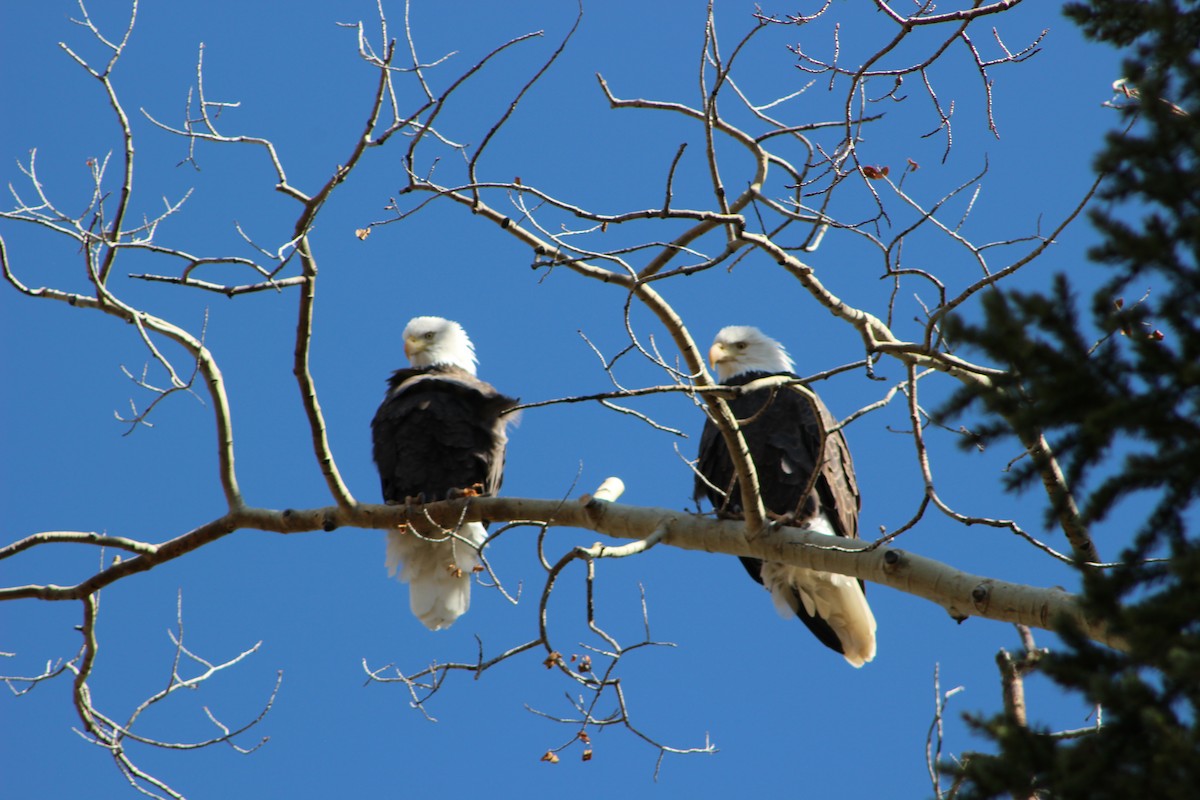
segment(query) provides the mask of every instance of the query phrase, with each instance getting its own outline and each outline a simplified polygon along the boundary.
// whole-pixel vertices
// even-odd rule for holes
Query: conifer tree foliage
[[[1095,166],[1107,178],[1092,219],[1104,238],[1082,270],[1107,269],[1108,278],[1092,297],[1090,321],[1081,314],[1068,276],[1059,275],[1050,293],[994,292],[985,302],[986,319],[976,326],[956,321],[949,334],[1014,370],[1008,380],[988,394],[961,392],[944,411],[960,414],[973,409],[982,413],[976,439],[990,443],[1013,433],[998,414],[1057,434],[1053,443],[1102,553],[1104,523],[1118,507],[1135,510],[1143,522],[1132,544],[1109,569],[1080,564],[1088,613],[1107,621],[1128,645],[1125,651],[1110,651],[1064,629],[1066,649],[1042,655],[1036,667],[1056,683],[1101,707],[1102,724],[1080,736],[1054,736],[1004,715],[975,722],[998,745],[998,755],[968,758],[959,774],[967,780],[959,797],[1192,797],[1200,783],[1200,540],[1195,503],[1200,492],[1200,147],[1200,56],[1200,4],[1192,0],[1089,0],[1068,5],[1066,12],[1090,37],[1125,49],[1124,79],[1117,87],[1127,128],[1111,134]],[[1009,488],[1016,490],[1036,480],[1037,453],[1013,472]]]

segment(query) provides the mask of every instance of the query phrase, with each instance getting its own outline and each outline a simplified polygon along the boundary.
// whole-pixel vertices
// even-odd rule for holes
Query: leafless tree
[[[35,152],[21,165],[27,181],[11,188],[15,204],[0,220],[45,228],[79,251],[86,267],[86,291],[45,285],[36,265],[15,263],[0,238],[0,261],[7,284],[30,299],[55,301],[129,322],[145,346],[152,369],[131,377],[146,394],[125,420],[131,428],[147,424],[161,403],[179,392],[201,396],[209,409],[225,510],[159,543],[93,532],[32,532],[0,548],[2,560],[54,543],[103,548],[101,567],[75,585],[31,584],[0,587],[0,600],[75,601],[82,607],[82,647],[74,657],[32,676],[6,679],[17,692],[69,672],[84,734],[110,751],[131,784],[148,796],[183,796],[134,764],[129,743],[179,749],[234,742],[264,716],[275,696],[236,730],[212,718],[214,738],[194,743],[158,741],[131,731],[142,710],[237,663],[255,648],[216,665],[184,647],[181,603],[172,681],[121,722],[99,709],[88,688],[97,657],[99,596],[106,587],[245,530],[297,533],[347,527],[387,530],[419,517],[450,533],[466,519],[502,522],[483,550],[510,545],[512,526],[534,526],[541,569],[533,631],[498,654],[435,664],[417,672],[363,663],[369,680],[402,685],[418,709],[458,670],[476,674],[532,651],[583,695],[571,718],[548,715],[570,726],[571,737],[545,757],[577,743],[588,758],[591,731],[622,725],[663,754],[712,750],[663,744],[636,724],[624,702],[619,663],[628,653],[655,644],[647,617],[641,640],[622,643],[604,629],[591,592],[600,559],[635,556],[656,545],[751,556],[850,575],[924,598],[958,619],[976,616],[1043,630],[1067,616],[1096,640],[1120,647],[1101,626],[1086,620],[1070,592],[975,575],[896,546],[905,533],[931,514],[1021,537],[1037,556],[1104,566],[1044,434],[1024,432],[1024,456],[1035,460],[1071,552],[1059,553],[1011,520],[956,509],[940,495],[927,440],[932,423],[920,392],[933,381],[986,386],[1001,373],[957,354],[943,335],[943,321],[1040,258],[1084,208],[1096,187],[1081,187],[1076,208],[1042,230],[1013,230],[1003,240],[976,242],[964,231],[986,168],[942,196],[926,197],[905,187],[918,166],[870,163],[860,143],[882,124],[884,109],[923,102],[948,155],[955,141],[954,107],[939,95],[939,72],[947,52],[966,53],[978,74],[988,128],[994,130],[993,77],[1038,53],[1040,40],[1006,44],[1000,25],[1019,0],[911,6],[876,0],[876,24],[890,26],[879,48],[864,59],[845,60],[836,37],[823,55],[793,51],[807,83],[785,96],[767,96],[739,70],[749,53],[778,28],[797,29],[833,12],[828,2],[808,16],[755,15],[734,39],[718,33],[712,8],[696,42],[696,95],[691,103],[657,100],[596,76],[598,93],[633,126],[671,117],[690,127],[695,145],[682,144],[662,165],[658,200],[604,211],[518,177],[492,157],[492,147],[572,39],[574,28],[522,83],[476,143],[467,146],[444,112],[471,81],[536,34],[511,39],[457,73],[448,59],[425,60],[405,9],[399,27],[379,8],[378,21],[355,26],[359,58],[374,70],[374,92],[361,129],[324,180],[306,187],[293,180],[272,140],[239,133],[221,113],[234,104],[213,98],[205,82],[203,48],[182,121],[147,115],[159,130],[181,138],[188,162],[236,146],[256,148],[272,171],[274,189],[293,203],[294,222],[287,240],[263,245],[238,228],[254,255],[191,252],[166,242],[158,229],[185,209],[182,197],[149,215],[135,190],[134,126],[110,75],[130,44],[139,9],[134,2],[125,30],[113,35],[94,24],[81,0],[79,22],[108,55],[97,61],[63,48],[100,86],[121,136],[113,158],[90,161],[91,200],[83,210],[69,210],[40,182]],[[670,428],[637,407],[641,397],[670,395],[709,414],[734,454],[746,519],[720,520],[685,509],[619,505],[619,480],[580,499],[484,497],[397,508],[360,502],[343,480],[310,364],[321,237],[315,227],[326,203],[373,151],[387,147],[402,186],[381,218],[362,222],[359,239],[398,229],[436,202],[461,205],[464,223],[518,241],[542,274],[567,271],[595,284],[596,298],[624,308],[627,344],[614,355],[591,345],[613,389],[527,402],[526,415],[559,403],[592,403],[645,421],[648,435]],[[904,375],[840,423],[847,426],[890,404],[903,404],[922,490],[910,517],[873,541],[829,541],[818,533],[769,525],[737,421],[725,403],[737,390],[719,386],[706,367],[692,324],[668,299],[668,288],[700,272],[732,269],[751,256],[770,261],[811,308],[828,311],[862,347],[856,361],[801,380],[803,385],[853,371],[874,377],[882,362],[899,366]],[[313,454],[329,492],[326,502],[301,497],[289,511],[269,510],[243,494],[237,468],[234,416],[217,353],[206,344],[206,333],[140,308],[130,288],[148,281],[236,297],[270,291],[296,308],[293,365]],[[834,237],[867,246],[891,289],[886,303],[872,307],[830,291],[808,259]],[[547,603],[566,573],[576,568],[586,584],[586,623],[595,639],[582,650],[559,643]],[[927,239],[951,243],[973,275],[911,264],[905,253]],[[576,547],[554,555],[553,530],[578,527],[631,543]],[[660,370],[658,382],[628,386],[621,369],[638,358]],[[796,98],[824,89],[838,113],[818,120]],[[1030,638],[1024,657],[1000,662],[1010,688],[1036,657]],[[118,263],[136,253],[156,259],[159,271],[122,275]],[[684,169],[705,174],[705,196],[679,187]],[[913,293],[921,297],[921,319],[905,320]],[[937,688],[936,742],[946,695]],[[600,699],[615,699],[614,715],[597,712]],[[507,591],[490,569],[482,579]]]

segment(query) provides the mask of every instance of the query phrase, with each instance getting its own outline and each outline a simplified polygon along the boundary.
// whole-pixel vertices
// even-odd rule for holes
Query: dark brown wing
[[[388,393],[372,420],[373,456],[380,473],[383,498],[389,502],[404,502],[406,498],[423,495],[426,501],[442,500],[452,491],[481,484],[489,495],[498,491],[502,480],[506,442],[505,422],[501,414],[518,403],[515,399],[499,394],[491,385],[458,368],[436,367],[428,369],[399,369],[390,380]]]
[[[819,496],[821,508],[826,512],[838,534],[850,538],[858,538],[858,519],[861,506],[861,498],[848,445],[841,429],[825,435],[820,472],[815,488]],[[815,405],[819,415],[819,424],[810,418],[805,422],[811,429],[811,441],[815,443],[821,434],[834,428],[838,422],[818,396],[814,393],[807,398],[800,396],[811,409]]]
[[[837,423],[821,400],[788,387],[775,387],[746,394],[729,401],[730,409],[740,424],[759,477],[764,505],[768,511],[779,515],[795,513],[798,524],[803,524],[820,509],[825,511],[839,535],[856,538],[860,498],[848,447],[841,430],[826,436],[822,447],[823,432]],[[734,513],[741,513],[740,493],[728,452],[715,424],[707,420],[701,436],[697,468],[707,481],[697,475],[694,494],[696,498],[707,497],[714,507]],[[736,376],[729,385],[741,385],[768,375],[759,371]],[[807,496],[805,490],[819,462],[819,474]]]
[[[777,515],[795,514],[797,525],[804,525],[822,509],[837,534],[856,539],[860,498],[848,447],[841,431],[822,436],[837,423],[820,399],[785,386],[745,394],[728,402],[733,415],[738,419],[759,479],[764,508]],[[696,500],[706,496],[715,508],[735,515],[742,512],[740,490],[728,451],[716,425],[708,419],[701,435],[694,492]],[[842,653],[840,639],[824,619],[807,615],[797,598],[797,615],[827,647]],[[760,560],[743,556],[742,563],[751,577],[762,584]],[[728,385],[741,385],[769,375],[760,371],[737,375]],[[814,470],[820,471],[806,494]]]

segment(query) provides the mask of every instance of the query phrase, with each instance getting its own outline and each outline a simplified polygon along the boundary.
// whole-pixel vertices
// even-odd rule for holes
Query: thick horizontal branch
[[[585,502],[499,497],[485,497],[412,506],[361,505],[300,510],[239,509],[169,541],[147,547],[144,553],[110,567],[74,586],[43,585],[0,588],[0,601],[32,597],[47,600],[77,600],[134,573],[145,571],[241,529],[297,533],[348,527],[389,530],[411,521],[430,520],[450,528],[465,521],[532,522],[586,529],[621,539],[642,540],[652,536],[661,537],[661,543],[689,550],[753,557],[852,576],[930,600],[959,621],[974,616],[1053,631],[1060,618],[1071,621],[1091,639],[1120,649],[1122,643],[1108,633],[1106,627],[1085,617],[1075,596],[1061,589],[1023,585],[967,573],[946,564],[901,549],[823,535],[798,528],[767,528],[751,541],[745,536],[745,523],[739,520],[719,520],[678,510],[623,505],[596,500]]]

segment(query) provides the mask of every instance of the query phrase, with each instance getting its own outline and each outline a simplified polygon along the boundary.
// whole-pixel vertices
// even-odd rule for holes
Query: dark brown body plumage
[[[837,423],[817,396],[807,396],[790,387],[778,386],[744,394],[729,401],[730,409],[739,423],[760,481],[763,504],[774,516],[794,515],[796,526],[807,526],[822,512],[834,534],[857,539],[860,498],[848,447],[842,433],[823,434]],[[726,445],[713,421],[707,420],[701,436],[697,469],[704,478],[696,477],[694,495],[697,500],[706,496],[718,511],[731,515],[742,514],[740,490]],[[820,641],[837,652],[844,652],[838,637],[825,619],[808,614],[798,597],[791,607]],[[763,561],[742,556],[741,560],[750,576],[761,584]],[[729,379],[726,385],[743,385],[772,373],[752,370]]]
[[[507,439],[503,413],[517,404],[517,400],[498,393],[493,387],[462,368],[441,365],[397,370],[389,380],[389,391],[371,422],[374,459],[380,473],[384,502],[401,503],[420,496],[426,502],[442,500],[454,491],[481,485],[485,494],[495,494],[501,486]]]

